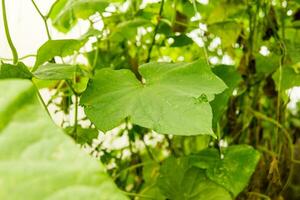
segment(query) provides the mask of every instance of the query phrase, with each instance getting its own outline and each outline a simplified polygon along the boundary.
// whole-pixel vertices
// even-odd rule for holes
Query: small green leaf
[[[281,85],[280,90],[283,91],[284,91],[291,88],[296,86],[300,86],[300,73],[297,72],[293,67],[289,66],[284,66],[283,68],[282,66],[281,77]],[[275,81],[277,90],[279,89],[280,81],[280,69],[276,69],[278,70],[273,74],[273,80]]]
[[[256,68],[258,73],[270,74],[274,72],[279,66],[279,62],[281,58],[280,56],[274,53],[270,53],[270,55],[265,56],[259,55],[261,54],[256,55]]]
[[[92,144],[92,140],[96,138],[97,138],[98,134],[99,134],[97,129],[89,128],[84,128],[80,126],[78,126],[76,130],[76,133],[74,133],[74,127],[67,127],[65,130],[67,133],[68,134],[73,137],[78,144]]]
[[[77,65],[57,64],[48,63],[39,67],[33,74],[36,77],[34,78],[45,80],[58,80],[73,79],[76,74],[80,74],[80,69]]]
[[[193,165],[202,169],[206,169],[206,174],[209,179],[222,186],[232,193],[235,198],[247,185],[252,175],[256,168],[258,162],[260,158],[259,152],[249,146],[245,145],[238,145],[236,146],[232,146],[223,149],[224,159],[221,159],[219,151],[216,149],[207,149],[202,151],[197,154],[189,156],[190,161]]]
[[[219,78],[212,73],[209,66],[203,61],[199,61],[191,63],[151,63],[140,66],[139,71],[143,78],[144,83],[139,82],[131,71],[127,70],[114,70],[106,68],[99,70],[84,93],[81,99],[81,104],[85,106],[85,111],[87,115],[96,126],[98,128],[103,131],[107,131],[119,125],[125,118],[130,117],[133,123],[143,127],[150,128],[160,133],[179,135],[196,135],[201,134],[214,135],[211,128],[212,115],[210,106],[208,102],[195,103],[195,98],[205,95],[205,100],[210,101],[214,98],[214,95],[223,91],[227,87]]]
[[[171,47],[180,47],[188,45],[193,44],[193,40],[186,35],[184,34],[179,35],[177,37],[177,35],[169,37],[172,38],[174,41],[175,42],[171,44]]]
[[[214,100],[210,103],[212,107],[213,113],[213,127],[216,128],[218,122],[224,113],[227,107],[229,98],[231,97],[234,90],[238,85],[241,81],[242,79],[240,75],[235,68],[235,66],[225,65],[217,65],[219,66],[215,66],[212,70],[215,74],[223,80],[228,87],[226,90],[221,93],[216,95]]]
[[[17,65],[13,65],[4,63],[0,63],[0,79],[16,78],[25,79],[31,79],[33,75],[31,73],[28,69],[23,63],[19,62]]]
[[[35,89],[31,82],[27,80],[2,80],[0,83],[0,187],[0,199],[11,200],[39,200],[43,199],[52,200],[81,200],[85,199],[92,200],[109,200],[107,199],[120,200],[127,199],[118,189],[106,173],[104,166],[78,148],[76,144],[59,128],[53,123],[39,102]]]
[[[187,158],[176,159],[172,157],[165,160],[161,168],[160,173],[157,184],[161,191],[168,199],[177,200],[232,200],[230,193],[228,192],[222,187],[207,178],[204,170],[194,167],[190,164]]]
[[[45,43],[38,49],[37,54],[36,61],[33,70],[34,71],[41,65],[51,60],[55,57],[58,56],[63,57],[71,55],[73,55],[75,51],[77,51],[85,44],[86,40],[85,40],[65,39],[67,40],[49,40]]]
[[[142,18],[134,18],[134,19],[127,21],[125,21],[117,25],[114,30],[112,30],[111,38],[115,40],[124,38],[126,39],[130,39],[135,37],[137,33],[137,28],[141,26],[147,26],[152,25],[150,21]]]
[[[57,0],[52,6],[50,11],[49,16],[52,21],[53,26],[59,30],[60,31],[65,33],[67,32],[77,23],[78,19],[86,19],[97,12],[103,12],[108,5],[114,1],[108,0]]]
[[[235,43],[240,33],[241,29],[241,27],[237,22],[233,21],[222,21],[224,22],[219,22],[212,24],[211,23],[208,27],[208,31],[221,38],[221,43],[224,48],[231,46]],[[224,31],[225,30],[227,31]]]

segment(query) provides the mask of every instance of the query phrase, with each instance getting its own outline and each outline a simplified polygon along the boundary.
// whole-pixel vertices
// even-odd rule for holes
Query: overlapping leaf
[[[100,130],[105,131],[109,130],[119,125],[125,118],[130,117],[133,123],[145,127],[150,128],[160,133],[180,135],[192,135],[203,134],[214,135],[211,128],[212,120],[212,112],[209,103],[214,97],[215,94],[223,91],[227,87],[219,78],[212,73],[209,66],[203,61],[199,61],[191,63],[151,63],[140,66],[139,71],[143,78],[143,83],[140,82],[130,70],[114,70],[106,68],[98,71],[83,95],[80,103],[85,106],[85,111],[88,117]]]
[[[217,124],[221,117],[224,113],[227,107],[228,101],[233,92],[233,91],[238,85],[241,80],[242,80],[241,77],[237,71],[234,66],[220,65],[217,66],[213,68],[213,72],[225,82],[228,87],[225,91],[220,94],[216,95],[215,99],[211,102],[211,104],[213,111],[213,125],[215,128]]]
[[[260,158],[260,154],[256,150],[249,146],[245,145],[239,145],[235,146],[231,146],[224,149],[224,159],[221,159],[219,151],[216,149],[206,149],[195,155],[189,157],[192,164],[202,169],[206,169],[206,174],[209,179],[222,186],[232,193],[234,197],[238,195],[247,185],[253,173]]]
[[[51,60],[56,56],[64,57],[67,56],[74,54],[74,52],[79,50],[85,43],[86,41],[85,39],[81,40],[70,39],[66,39],[64,40],[49,40],[46,42],[38,49],[37,54],[35,65],[33,71],[34,71],[41,65]]]
[[[49,63],[39,67],[33,74],[36,78],[44,80],[59,80],[70,79],[74,78],[75,73],[76,74],[80,74],[80,68],[76,65],[59,64],[55,64]]]
[[[106,174],[103,166],[81,151],[71,139],[60,129],[54,125],[49,117],[42,108],[36,96],[35,90],[30,81],[26,80],[2,80],[0,83],[0,90],[1,94],[0,99],[0,199],[11,200],[22,200],[26,199],[35,200],[47,199],[48,200],[80,200],[84,199],[95,200],[102,200],[113,199],[118,200],[127,199],[116,187]]]
[[[17,78],[24,79],[28,79],[32,78],[33,75],[31,73],[28,69],[23,63],[19,62],[19,63],[15,65],[4,63],[0,63],[0,79]]]
[[[157,184],[164,195],[169,199],[176,200],[189,200],[193,199],[198,200],[205,200],[209,199],[214,200],[230,200],[235,198],[244,188],[248,183],[249,180],[255,169],[260,157],[259,153],[249,146],[243,145],[236,146],[232,146],[224,150],[224,159],[221,159],[218,149],[206,149],[196,154],[176,159],[172,157],[163,162]]]
[[[97,12],[103,12],[108,5],[112,2],[116,1],[117,0],[110,1],[112,0],[57,0],[53,5],[50,11],[49,16],[52,21],[53,25],[60,31],[63,32],[67,32],[77,23],[78,19],[86,19]]]
[[[224,188],[215,183],[207,178],[204,170],[192,166],[189,162],[187,158],[176,159],[172,157],[164,162],[161,168],[160,172],[160,176],[157,183],[161,191],[168,199],[177,200],[232,200],[230,193]]]

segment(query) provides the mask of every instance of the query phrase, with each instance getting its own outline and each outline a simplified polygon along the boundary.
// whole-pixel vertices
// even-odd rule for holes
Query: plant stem
[[[74,110],[75,108],[74,115],[74,128],[73,132],[75,135],[75,137],[77,137],[77,133],[78,119],[78,97],[79,96],[75,95],[75,106]]]
[[[36,57],[36,55],[34,54],[30,54],[26,55],[22,57],[21,57],[17,60],[23,60],[30,57]],[[13,59],[9,58],[4,58],[0,57],[0,60],[9,61],[13,61]]]
[[[147,57],[146,62],[147,64],[150,61],[151,57],[152,50],[155,43],[156,38],[155,40],[157,34],[160,22],[162,15],[164,4],[164,0],[162,0],[161,3],[161,4],[158,16],[158,21],[155,27],[154,33],[151,44],[149,48]]]
[[[40,100],[43,106],[47,112],[50,117],[51,117],[51,115],[42,97],[37,87],[36,86],[37,93]]]
[[[76,96],[80,96],[80,95],[75,89],[72,85],[71,81],[67,80],[66,81],[66,82],[69,87],[74,94]]]
[[[287,178],[286,182],[283,186],[281,192],[285,191],[290,183],[294,171],[294,167],[293,164],[300,164],[300,161],[295,159],[294,156],[294,148],[293,144],[292,139],[288,131],[277,121],[267,116],[262,113],[250,109],[250,113],[251,111],[253,113],[255,117],[262,119],[271,123],[278,127],[278,128],[282,130],[283,133],[286,138],[288,145],[288,146],[290,153],[290,160],[292,164],[290,165],[290,169],[289,174]]]
[[[140,163],[133,165],[130,166],[120,171],[114,178],[115,181],[121,174],[125,172],[130,171],[143,166],[148,165],[155,163],[157,162],[153,161],[149,161],[151,162],[146,162]]]
[[[16,64],[17,64],[18,60],[18,54],[16,49],[13,43],[10,35],[9,28],[8,24],[6,11],[5,0],[2,0],[3,21],[4,23],[5,32],[7,40],[13,55],[13,63]]]
[[[34,0],[31,0],[31,1],[38,13],[41,17],[42,18],[46,29],[47,35],[49,40],[51,40],[51,37],[49,29],[47,22],[47,17],[43,15],[39,8],[38,7]]]
[[[124,193],[124,194],[129,196],[138,197],[142,198],[155,200],[156,199],[151,196],[145,195],[141,195],[136,193],[132,193],[124,191],[121,192]]]
[[[272,199],[268,196],[257,192],[248,192],[248,195],[251,195],[259,197],[267,200],[271,200]]]

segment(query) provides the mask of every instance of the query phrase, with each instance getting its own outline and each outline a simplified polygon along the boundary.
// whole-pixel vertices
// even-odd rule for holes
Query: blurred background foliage
[[[111,1],[101,0],[57,0],[43,18],[61,32],[68,33],[81,19],[90,22],[89,30],[79,38],[57,42],[50,40],[38,50],[35,67],[48,61],[64,64],[76,64],[80,73],[68,81],[63,80],[59,81],[35,80],[39,88],[49,88],[51,96],[46,103],[54,113],[62,111],[66,117],[71,114],[72,118],[64,117],[59,124],[89,153],[103,162],[110,174],[120,188],[139,199],[164,199],[156,184],[160,169],[161,162],[168,157],[179,157],[196,153],[210,146],[217,147],[221,149],[234,144],[250,144],[262,153],[259,164],[247,188],[236,199],[300,199],[299,159],[300,131],[300,104],[291,100],[290,96],[300,84],[300,43],[299,39],[300,17],[300,1],[296,0],[157,0],[150,1],[140,0],[115,0]],[[121,126],[107,133],[99,132],[83,113],[81,107],[77,108],[78,96],[87,88],[89,78],[100,68],[129,69],[141,80],[138,70],[139,65],[152,61],[167,62],[190,62],[201,58],[211,65],[212,71],[224,81],[228,87],[223,93],[217,95],[211,103],[213,111],[213,129],[218,138],[214,139],[207,136],[180,136],[162,135],[148,129],[132,124],[127,120]],[[170,163],[170,168],[176,165]],[[49,33],[49,39],[53,39]]]

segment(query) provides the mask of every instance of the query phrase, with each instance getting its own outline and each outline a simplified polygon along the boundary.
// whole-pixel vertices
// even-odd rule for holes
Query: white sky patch
[[[187,34],[187,36],[191,38],[199,47],[203,47],[204,46],[204,42],[202,38],[202,33],[204,32],[199,29],[196,29]]]
[[[140,4],[140,9],[144,9],[148,4],[160,2],[160,0],[143,0],[141,6]]]
[[[207,29],[207,25],[202,23],[199,23],[199,29],[204,32],[202,34],[203,36],[205,31],[206,33]]]
[[[221,39],[219,37],[215,37],[217,38],[214,38],[210,44],[209,43],[208,50],[213,51],[221,44]]]
[[[119,8],[120,11],[124,13],[127,11],[128,11],[128,10],[130,6],[130,1],[127,1],[123,3]]]
[[[287,13],[288,16],[290,16],[294,13],[293,12],[292,10],[288,10]]]
[[[265,46],[261,46],[259,53],[264,56],[268,56],[270,53],[269,49]]]
[[[209,3],[209,0],[198,0],[196,1],[202,4],[206,4],[205,5]]]
[[[291,88],[289,91],[288,89],[288,94],[290,97],[290,101],[287,106],[289,109],[293,111],[293,110],[296,111],[297,106],[297,102],[299,102],[300,100],[300,87],[295,87]]]
[[[222,58],[221,63],[227,65],[234,65],[234,62],[230,56],[225,54]]]
[[[165,55],[159,58],[158,59],[157,61],[160,62],[171,62],[172,61],[171,57]]]
[[[177,61],[181,62],[185,60],[184,56],[179,56],[177,59]]]
[[[210,56],[209,60],[211,64],[215,65],[219,63],[219,58],[215,56],[211,57]]]
[[[169,45],[173,44],[174,42],[174,38],[168,38],[167,41]]]
[[[196,21],[201,20],[202,17],[201,17],[200,13],[197,12],[195,15],[196,16],[194,16],[190,19],[192,22]]]
[[[285,8],[287,7],[287,1],[283,1],[282,3],[282,7]]]

